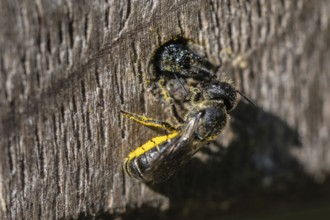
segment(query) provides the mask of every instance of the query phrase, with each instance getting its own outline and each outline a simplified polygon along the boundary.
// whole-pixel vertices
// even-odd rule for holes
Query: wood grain
[[[330,121],[330,62],[329,1],[321,0],[316,3],[307,0],[295,1],[268,1],[264,0],[248,1],[213,0],[165,1],[67,1],[28,0],[21,3],[5,0],[0,2],[0,112],[0,219],[49,219],[138,218],[139,214],[145,219],[156,217],[160,219],[193,219],[210,218],[239,211],[243,215],[251,210],[256,213],[283,205],[290,207],[296,202],[328,199],[327,180],[330,169],[329,131]],[[179,35],[192,40],[202,50],[202,55],[215,64],[222,64],[217,76],[233,79],[238,89],[256,102],[257,108],[241,102],[233,114],[231,122],[217,142],[204,150],[176,175],[164,184],[155,186],[137,182],[124,175],[122,167],[123,159],[130,151],[152,137],[155,133],[121,117],[119,113],[120,109],[161,119],[167,117],[159,100],[148,89],[145,79],[148,75],[148,64],[155,50],[162,44]]]

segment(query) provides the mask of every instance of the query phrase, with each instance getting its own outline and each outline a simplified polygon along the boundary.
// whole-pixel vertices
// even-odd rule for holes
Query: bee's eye
[[[204,97],[208,99],[219,100],[223,100],[227,111],[231,111],[236,105],[237,96],[235,88],[233,86],[226,82],[213,81],[205,85],[204,89],[206,93]]]

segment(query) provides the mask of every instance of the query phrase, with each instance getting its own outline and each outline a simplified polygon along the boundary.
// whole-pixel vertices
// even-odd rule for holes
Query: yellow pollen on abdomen
[[[168,135],[160,136],[153,138],[141,146],[137,148],[133,151],[129,153],[128,157],[125,159],[129,160],[133,160],[132,159],[141,155],[155,147],[164,142],[177,136],[179,133],[175,131],[175,132],[172,133]]]

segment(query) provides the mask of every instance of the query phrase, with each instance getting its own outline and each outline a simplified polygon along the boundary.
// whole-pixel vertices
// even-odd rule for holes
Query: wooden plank
[[[330,3],[325,0],[320,0],[317,5],[310,1],[248,1],[212,0],[207,2],[199,0],[181,1],[108,1],[98,2],[26,1],[20,4],[8,0],[0,2],[0,52],[0,150],[0,219],[72,219],[88,217],[114,217],[124,213],[128,216],[145,212],[159,217],[174,216],[179,219],[195,216],[217,216],[227,213],[241,211],[251,200],[251,209],[255,212],[283,203],[290,206],[291,197],[300,198],[293,201],[309,200],[317,195],[326,200],[329,194],[325,186],[330,167],[329,136],[330,116],[329,63],[330,47],[329,17]],[[160,101],[150,92],[144,79],[148,73],[148,64],[155,50],[162,44],[179,35],[191,40],[200,47],[202,55],[216,65],[222,63],[217,78],[227,77],[234,80],[238,89],[256,102],[257,108],[241,102],[234,112],[229,126],[214,144],[204,150],[168,182],[156,186],[137,182],[124,175],[122,167],[123,159],[130,151],[152,137],[156,133],[120,117],[120,109],[161,119],[168,117]]]

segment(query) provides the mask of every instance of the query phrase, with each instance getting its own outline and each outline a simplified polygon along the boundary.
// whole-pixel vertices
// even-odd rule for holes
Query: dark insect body
[[[188,93],[185,87],[182,82],[183,81],[188,78],[191,78],[200,81],[208,81],[215,78],[214,70],[217,69],[209,62],[203,58],[194,51],[189,45],[189,41],[181,37],[175,39],[170,41],[159,47],[154,56],[151,63],[154,69],[153,73],[155,78],[154,81],[158,81],[162,79],[169,81],[170,79],[174,79],[178,81],[187,94]]]
[[[177,123],[175,126],[169,123],[122,111],[121,111],[124,116],[145,126],[160,128],[166,130],[169,134],[153,138],[141,146],[129,153],[124,162],[124,169],[127,174],[132,177],[145,182],[163,182],[175,173],[183,164],[187,163],[200,148],[217,138],[229,120],[229,112],[235,108],[237,103],[237,93],[243,96],[244,99],[253,104],[249,99],[237,90],[230,82],[217,80],[213,71],[214,67],[206,60],[202,58],[188,47],[188,41],[182,38],[178,38],[163,45],[157,50],[152,61],[155,76],[154,80],[159,86],[166,102],[171,108],[172,115],[175,119]],[[169,91],[166,85],[170,80],[176,80],[181,86],[186,94],[182,99],[180,104],[189,104],[183,118],[181,118],[174,103],[173,97],[177,95],[179,91]],[[192,86],[187,83],[188,77],[196,82]]]
[[[130,153],[125,160],[124,167],[125,171],[132,177],[147,182],[162,182],[174,174],[178,168],[189,161],[198,150],[216,138],[225,126],[229,118],[228,112],[232,110],[236,104],[236,93],[234,87],[225,82],[215,81],[211,83],[203,83],[203,89],[193,89],[192,107],[185,116],[182,122],[175,126],[171,125],[167,122],[163,122],[122,111],[125,116],[137,122],[146,126],[162,128],[170,132],[167,135],[156,137],[150,140]]]

